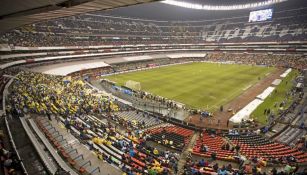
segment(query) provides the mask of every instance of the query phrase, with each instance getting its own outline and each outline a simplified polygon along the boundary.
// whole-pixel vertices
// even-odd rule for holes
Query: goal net
[[[140,91],[141,90],[141,86],[140,82],[137,82],[132,80],[128,80],[125,84],[125,86],[133,90],[137,90]]]

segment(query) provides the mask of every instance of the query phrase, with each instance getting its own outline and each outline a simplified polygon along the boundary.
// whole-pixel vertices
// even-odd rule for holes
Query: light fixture
[[[282,2],[286,1],[288,0],[269,0],[261,2],[253,3],[242,4],[232,5],[211,5],[199,4],[191,3],[175,0],[165,0],[160,2],[167,4],[187,8],[201,10],[232,10],[247,9],[251,8],[260,7],[266,6]]]

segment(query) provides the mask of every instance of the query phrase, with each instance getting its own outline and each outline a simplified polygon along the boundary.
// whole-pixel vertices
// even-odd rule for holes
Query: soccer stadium
[[[0,126],[0,175],[268,175],[307,175],[307,0],[9,0],[3,0],[0,4]]]

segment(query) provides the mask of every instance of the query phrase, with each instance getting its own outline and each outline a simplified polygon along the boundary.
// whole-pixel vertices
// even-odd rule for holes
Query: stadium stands
[[[60,132],[49,123],[48,119],[41,119],[35,122],[39,125],[38,126],[44,133],[56,149],[55,151],[53,148],[48,147],[48,143],[45,142],[47,148],[50,149],[51,153],[57,152],[57,151],[61,153],[62,158],[63,158],[73,167],[78,171],[81,173],[87,172],[91,174],[98,174],[100,171],[99,167],[91,167],[92,163],[88,158],[86,159],[83,158],[87,155],[83,155],[77,151],[81,151],[72,140],[67,140],[68,138],[63,137]],[[72,169],[63,162],[61,162],[61,158],[57,156],[56,160],[61,163],[62,168],[67,171],[70,172],[74,172]],[[30,119],[31,120],[29,120],[33,128],[36,128],[34,121]],[[42,136],[40,136],[42,140],[46,139]],[[38,128],[34,129],[39,133]]]
[[[282,144],[276,143],[274,143],[258,135],[250,134],[252,135],[242,135],[238,136],[230,135],[226,136],[236,145],[239,145],[240,149],[240,151],[248,157],[251,158],[262,158],[268,161],[287,162],[289,162],[289,158],[293,159],[293,161],[301,162],[305,162],[307,154],[296,149]]]
[[[27,110],[43,115],[56,114],[65,127],[69,123],[72,133],[83,143],[92,149],[106,161],[121,168],[124,164],[124,171],[144,172],[149,171],[149,163],[144,162],[145,158],[158,160],[161,155],[165,159],[169,159],[169,154],[154,148],[145,143],[150,140],[160,143],[167,147],[173,148],[178,151],[182,151],[189,142],[194,131],[176,126],[161,127],[162,121],[142,111],[127,108],[117,101],[111,100],[104,94],[95,90],[80,80],[71,80],[67,85],[61,76],[54,76],[35,73],[25,71],[21,71],[10,89],[11,92],[10,101],[20,114],[22,110],[18,109],[24,104],[28,104]],[[306,162],[306,154],[297,148],[291,148],[282,144],[270,141],[258,135],[248,136],[230,136],[225,137],[203,131],[201,137],[197,139],[196,144],[193,148],[193,154],[201,157],[212,158],[212,156],[219,160],[237,162],[235,146],[240,145],[240,153],[252,159],[256,156],[264,159],[270,163],[278,160],[279,163],[288,163],[287,158],[292,156],[300,163]],[[282,61],[286,56],[272,56],[232,54],[211,53],[204,58],[188,58],[164,59],[150,60],[131,63],[123,63],[112,65],[113,69],[103,70],[103,74],[137,69],[141,67],[145,68],[149,64],[156,63],[157,65],[170,64],[178,62],[193,61],[231,61],[243,64],[249,64],[278,65],[282,66],[291,64],[295,65],[299,62],[304,64],[304,60],[296,60],[297,56],[289,56],[287,62]],[[146,128],[145,133],[140,135],[131,133],[121,133],[113,126],[103,122],[94,116],[98,114],[98,116],[118,122],[116,125],[122,126],[126,125],[136,131]],[[80,157],[80,163],[75,164],[74,159],[67,157],[67,154],[62,153],[66,161],[72,164],[78,171],[87,172],[98,171],[97,167],[87,166],[83,169],[83,164],[88,162]],[[305,143],[298,139],[304,134],[295,129],[290,128],[286,131],[291,131],[291,138],[284,134],[280,139],[286,143],[295,142],[302,144]],[[193,165],[194,171],[202,171],[205,173],[215,173],[224,168],[220,166],[217,170],[211,165],[201,166]],[[295,125],[305,119],[301,116],[295,115],[289,113],[285,119]],[[166,172],[173,171],[177,168],[160,162],[155,171]],[[152,103],[156,101],[161,103],[161,99],[147,95],[145,97],[140,94],[138,98],[146,99]],[[56,149],[59,142],[49,137],[49,141]],[[36,122],[44,121],[47,125],[47,119],[40,119]],[[44,95],[51,98],[39,98]],[[39,128],[44,132],[47,130],[43,128]],[[51,134],[45,133],[47,137]],[[123,139],[125,144],[121,145]],[[78,98],[81,95],[84,99]],[[22,97],[27,95],[27,99]],[[168,143],[172,141],[172,146]],[[133,151],[131,148],[131,143],[133,146]],[[36,84],[41,84],[37,87],[36,88]],[[270,149],[266,148],[270,145]]]
[[[129,168],[136,172],[143,172],[145,167],[145,163],[141,161],[147,157],[153,159],[149,157],[153,156],[155,159],[158,156],[162,156],[160,152],[156,153],[155,149],[148,147],[146,149],[142,148],[142,139],[134,136],[130,135],[125,136],[118,133],[113,129],[107,127],[106,125],[104,129],[101,122],[93,117],[87,116],[89,117],[87,122],[83,122],[81,118],[70,119],[70,123],[74,123],[70,127],[71,132],[79,138],[87,143],[92,149],[96,150],[98,155],[102,153],[102,159],[108,162],[117,166],[123,166],[122,164],[126,164],[124,166],[127,169],[124,171],[130,171]],[[63,123],[68,128],[66,123],[68,119],[59,118]],[[90,128],[91,129],[86,129],[87,127],[83,127],[79,124],[82,123]],[[56,140],[55,144],[58,143],[62,147],[60,142]],[[88,123],[92,123],[91,125]]]
[[[238,42],[291,41],[302,41],[306,39],[306,31],[303,30],[306,24],[304,9],[297,9],[280,14],[272,21],[268,21],[260,23],[250,23],[248,24],[242,21],[248,21],[246,17],[236,18],[220,19],[215,23],[212,21],[187,21],[179,22],[157,21],[152,21],[137,19],[133,19],[102,15],[98,14],[87,14],[60,19],[31,25],[23,27],[12,32],[8,33],[1,37],[2,42],[12,44],[19,46],[55,46],[55,44],[59,46],[86,45],[119,44],[118,45],[140,43],[146,44],[157,43],[174,43],[190,43],[213,42]]]
[[[234,161],[233,155],[234,157],[235,153],[234,150],[232,147],[223,137],[213,134],[209,134],[208,132],[204,131],[200,137],[197,141],[195,147],[194,145],[193,152],[194,154],[206,157],[211,157],[213,153],[214,155],[215,153],[216,158],[221,160]]]
[[[278,124],[280,125],[284,125],[274,130],[279,131],[278,133],[273,136],[274,140],[278,141],[285,144],[295,147],[297,144],[306,134],[305,125],[306,127],[306,106],[305,108],[306,100],[306,94],[305,94],[301,103],[296,106],[294,110],[290,113],[289,113],[282,117],[282,120],[283,124]]]
[[[194,131],[174,126],[159,127],[160,121],[140,111],[130,110],[116,112],[118,107],[115,103],[111,103],[110,107],[115,111],[112,117],[119,116],[121,119],[126,117],[128,121],[140,121],[145,118],[145,127],[155,127],[147,129],[144,134],[136,135],[128,132],[123,134],[116,130],[113,126],[103,122],[94,116],[96,109],[86,104],[78,103],[87,107],[81,110],[93,109],[92,113],[88,110],[87,114],[65,117],[65,111],[59,109],[63,108],[61,102],[57,102],[55,106],[49,103],[51,113],[61,116],[59,118],[63,125],[72,132],[75,137],[79,139],[89,147],[95,150],[97,154],[102,156],[104,160],[116,166],[122,167],[124,161],[124,171],[144,172],[150,170],[146,169],[150,167],[144,160],[157,159],[161,156],[168,160],[171,153],[161,151],[146,145],[146,140],[152,140],[178,150],[182,150],[189,141]],[[294,156],[297,162],[306,162],[306,154],[295,148],[289,149],[286,145],[271,142],[258,135],[246,136],[235,136],[227,135],[230,141],[219,135],[212,135],[205,131],[197,141],[193,149],[194,155],[204,156],[208,158],[214,156],[217,160],[232,161],[238,161],[235,157],[236,151],[232,149],[237,145],[241,146],[240,152],[251,159],[257,156],[270,160],[274,158],[282,159],[285,156]],[[84,84],[74,80],[70,81],[71,86],[66,86],[59,77],[55,76],[44,75],[39,73],[30,73],[22,71],[18,76],[21,82],[15,81],[11,90],[18,92],[22,90],[28,91],[30,99],[40,99],[34,96],[41,94],[57,92],[64,96],[70,95],[72,97],[77,96],[74,94],[81,94],[85,91],[89,91],[93,93],[97,93]],[[67,144],[64,140],[56,140],[51,138],[62,138],[55,130],[50,127],[46,118],[36,120],[41,129],[46,135],[55,148],[60,149],[61,145],[60,143]],[[68,150],[61,155],[68,158],[65,159],[76,167],[78,171],[96,171],[96,167],[90,167],[86,166],[85,170],[79,168],[87,162],[80,157],[80,163],[76,164],[74,158],[69,158],[78,154],[69,156],[70,150]],[[204,173],[212,173],[224,168],[214,169],[213,165],[200,166],[194,165],[193,168],[198,171],[204,171]],[[30,89],[23,89],[17,85],[23,82],[29,87],[33,86],[33,82],[40,82],[41,88],[36,89],[36,93],[31,92]],[[165,168],[170,166],[162,164],[158,166],[156,171],[167,171],[174,170],[175,166],[169,169]],[[40,107],[35,105],[29,108],[37,112],[41,108],[45,110],[49,108]],[[70,106],[68,113],[74,111],[78,111],[76,107]],[[67,98],[67,104],[71,104],[75,103],[73,99]],[[166,140],[173,141],[173,147],[165,142]],[[134,129],[140,129],[144,127],[135,124]],[[53,85],[55,89],[48,89],[43,87]],[[73,146],[62,146],[73,151]],[[13,93],[14,95],[12,99],[19,98],[17,93]],[[102,105],[104,110],[109,110],[107,106]],[[70,88],[74,88],[78,91],[72,92]],[[91,100],[96,99],[92,95]],[[47,133],[53,129],[52,133]],[[62,93],[57,91],[61,89]],[[56,101],[51,99],[52,103]]]
[[[192,135],[193,135],[193,131],[191,130],[172,125],[166,125],[162,126],[161,126],[146,130],[146,132],[149,136],[149,139],[147,140],[152,140],[157,142],[168,147],[181,151],[187,145],[190,140]]]
[[[157,95],[140,90],[136,91],[101,78],[110,75],[157,68],[170,65],[197,62],[228,64],[241,64],[254,66],[275,67],[282,72],[293,70],[300,76],[307,67],[307,20],[306,7],[282,11],[275,11],[273,20],[258,22],[248,22],[248,16],[232,17],[204,20],[156,20],[108,15],[102,12],[93,12],[26,25],[0,35],[0,99],[3,103],[0,108],[8,122],[8,131],[12,130],[14,148],[17,154],[7,150],[0,132],[0,156],[5,175],[15,174],[15,166],[19,175],[22,168],[29,170],[29,174],[60,174],[59,170],[76,174],[98,175],[102,174],[147,175],[162,175],[181,174],[185,175],[268,174],[273,167],[288,174],[298,171],[303,172],[307,162],[307,103],[306,88],[297,89],[293,88],[286,93],[291,102],[290,107],[266,116],[273,119],[264,124],[253,120],[257,125],[244,126],[242,120],[237,119],[239,124],[235,130],[225,130],[232,127],[221,128],[219,115],[223,112],[235,116],[236,111],[220,107],[220,111],[210,112],[211,118],[218,125],[212,124],[209,129],[205,121],[202,127],[197,126],[199,116],[203,111]],[[255,98],[263,100],[277,89],[277,83]],[[286,75],[276,74],[281,83]],[[92,79],[97,81],[101,88],[90,83]],[[177,117],[179,109],[187,116]],[[200,124],[208,118],[199,119]],[[21,158],[26,159],[28,155],[28,160],[20,162]],[[237,108],[244,109],[244,105]]]
[[[123,122],[127,122],[127,125],[135,129],[141,129],[149,127],[159,124],[163,122],[157,118],[155,118],[152,116],[148,114],[142,112],[136,111],[123,111],[121,112],[115,112],[112,117],[119,118],[123,120]]]

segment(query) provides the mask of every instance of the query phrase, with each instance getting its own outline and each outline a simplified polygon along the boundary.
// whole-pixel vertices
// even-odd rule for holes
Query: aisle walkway
[[[178,162],[178,175],[182,174],[184,169],[184,165],[186,164],[186,158],[193,148],[200,134],[200,132],[195,132],[191,139],[189,143],[185,148],[182,153]]]
[[[120,170],[116,167],[104,162],[101,160],[99,160],[94,152],[89,150],[84,144],[80,143],[78,139],[75,138],[72,134],[68,133],[63,124],[64,123],[57,123],[57,121],[55,119],[50,122],[52,126],[56,128],[64,138],[65,139],[66,139],[68,143],[72,144],[75,149],[77,149],[79,154],[83,154],[84,159],[87,160],[91,161],[93,167],[99,167],[101,172],[99,173],[102,175],[120,175],[122,174],[121,170]]]

